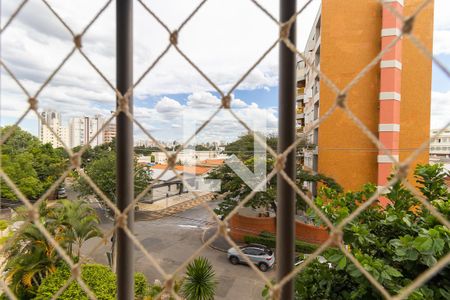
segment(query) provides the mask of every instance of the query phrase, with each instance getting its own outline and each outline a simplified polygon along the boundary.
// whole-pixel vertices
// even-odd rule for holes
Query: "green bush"
[[[400,182],[396,182],[384,196],[392,202],[386,207],[382,207],[376,202],[369,206],[343,228],[343,242],[363,267],[392,295],[396,294],[444,257],[450,250],[450,229],[441,224],[437,218]],[[330,269],[322,264],[309,264],[296,278],[296,299],[384,299],[380,293],[342,252],[331,250],[323,256],[334,266]],[[316,204],[335,225],[353,213],[361,204],[370,199],[378,188],[372,184],[366,184],[359,192],[339,192],[323,187],[314,200]],[[445,177],[450,175],[441,165],[418,165],[414,173],[418,188],[423,197],[445,218],[450,218],[450,194],[445,184]],[[432,278],[404,298],[410,300],[433,300],[450,299],[450,265],[440,269]],[[318,225],[322,223],[321,218],[311,210],[311,215]]]
[[[99,300],[111,300],[116,298],[116,276],[107,266],[96,264],[87,264],[82,266],[81,276],[84,281]],[[45,279],[38,289],[36,299],[50,299],[66,282],[69,278],[71,274],[70,270],[67,266],[63,266],[54,273]],[[74,280],[59,297],[60,300],[89,299],[87,295],[78,284]]]
[[[147,284],[147,279],[143,273],[135,273],[134,279],[135,293],[136,297],[143,297],[147,294],[149,287],[148,282]]]
[[[0,231],[2,231],[6,229],[9,225],[9,223],[5,220],[0,220]]]
[[[98,300],[103,300],[116,299],[116,275],[110,268],[104,265],[96,264],[86,264],[82,266],[81,277],[91,290],[96,296]],[[57,269],[57,271],[45,279],[38,289],[36,298],[37,300],[50,299],[67,281],[70,277],[70,269],[65,265]],[[61,295],[60,294],[59,300],[90,299],[76,281],[73,281]],[[143,298],[147,292],[148,286],[145,275],[141,273],[135,273],[134,277],[135,281],[135,294],[137,298]]]
[[[270,248],[276,248],[276,239],[274,234],[267,232],[263,232],[258,236],[245,236],[243,240],[247,243],[256,243],[264,245]],[[298,240],[296,240],[295,243],[295,248],[296,252],[307,254],[314,252],[318,247],[318,245],[313,244]]]
[[[186,275],[183,283],[181,287],[181,294],[188,300],[213,300],[216,290],[218,283],[215,278],[215,273],[211,264],[207,258],[203,257],[198,257],[187,265],[186,271]]]

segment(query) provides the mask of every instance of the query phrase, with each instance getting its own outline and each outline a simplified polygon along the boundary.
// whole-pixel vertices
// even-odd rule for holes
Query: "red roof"
[[[207,165],[215,166],[219,166],[223,164],[224,164],[224,159],[207,159],[203,161],[200,163]]]
[[[174,169],[180,172],[184,172],[186,173],[198,175],[202,175],[205,174],[211,170],[212,169],[208,167],[196,166],[191,166],[175,165]],[[164,169],[168,168],[168,165],[166,164],[158,164],[153,166],[152,165],[151,169]]]

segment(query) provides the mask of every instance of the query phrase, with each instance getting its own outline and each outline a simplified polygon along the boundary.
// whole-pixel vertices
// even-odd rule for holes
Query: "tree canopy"
[[[106,196],[114,202],[116,199],[116,161],[115,142],[112,142],[88,149],[90,153],[85,157],[84,170]],[[150,174],[146,171],[144,167],[138,164],[136,159],[134,163],[135,173],[134,184],[135,196],[145,189],[149,185],[151,178]],[[97,196],[94,191],[84,178],[78,177],[76,189],[83,195],[92,195]]]
[[[217,179],[221,180],[221,189],[219,192],[222,196],[224,200],[220,203],[215,211],[220,215],[227,215],[232,209],[252,191],[251,189],[228,165],[224,164],[209,173],[208,179]],[[228,155],[235,155],[244,162],[244,163],[252,172],[254,164],[254,137],[251,135],[244,135],[234,142],[227,145],[225,149]],[[257,192],[251,200],[247,202],[245,206],[249,206],[255,208],[263,208],[267,211],[271,210],[276,212],[276,175],[267,182],[265,191]],[[296,183],[302,190],[304,181],[319,182],[340,192],[343,188],[331,178],[324,175],[315,173],[313,174],[304,170],[298,164],[297,168]],[[275,162],[274,158],[269,154],[267,154],[266,171],[267,175],[273,170]],[[269,136],[266,140],[267,144],[275,150],[277,147],[277,137]],[[297,209],[306,209],[305,202],[297,195]]]
[[[403,186],[401,182],[397,182],[385,196],[393,203],[384,208],[377,202],[369,206],[356,218],[344,227],[343,242],[365,269],[390,293],[394,295],[425,271],[450,252],[450,230],[439,222],[413,194]],[[296,299],[383,299],[378,291],[342,252],[330,249],[323,254],[333,267],[315,262],[309,265],[296,277]],[[315,202],[318,206],[334,224],[338,224],[375,193],[376,185],[368,184],[359,192],[338,192],[326,187],[321,189]],[[417,165],[415,173],[421,195],[448,220],[450,216],[450,195],[443,179],[449,175],[441,165]],[[450,299],[450,266],[447,265],[423,285],[412,293],[407,299]],[[321,220],[311,211],[311,215],[318,225],[322,225]]]
[[[37,199],[57,180],[68,166],[67,155],[62,148],[54,148],[49,144],[43,144],[34,136],[18,127],[14,131],[2,146],[1,153],[2,168],[5,172],[27,198],[32,199]],[[2,179],[0,190],[3,199],[17,200],[17,197]],[[1,135],[10,130],[11,126],[0,128]]]

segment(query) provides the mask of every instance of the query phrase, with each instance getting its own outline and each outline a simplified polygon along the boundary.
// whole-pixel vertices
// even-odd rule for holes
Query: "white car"
[[[249,244],[239,248],[244,253],[262,272],[266,272],[274,265],[275,261],[275,257],[273,251],[265,246],[257,244]],[[234,265],[241,263],[247,263],[240,253],[234,248],[230,248],[227,253],[229,261]]]

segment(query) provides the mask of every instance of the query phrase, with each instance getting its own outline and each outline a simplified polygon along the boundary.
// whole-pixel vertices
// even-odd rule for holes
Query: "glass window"
[[[248,255],[258,255],[258,250],[254,248],[246,248],[243,252]]]

